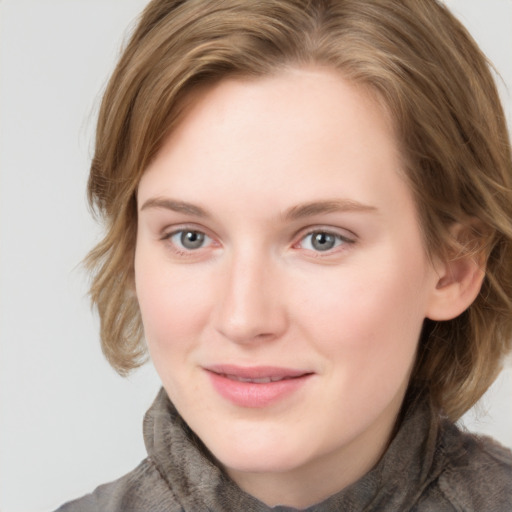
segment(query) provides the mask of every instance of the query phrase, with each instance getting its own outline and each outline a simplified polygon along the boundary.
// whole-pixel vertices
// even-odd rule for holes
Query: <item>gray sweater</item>
[[[378,464],[357,482],[321,503],[308,508],[308,512],[412,511],[419,512],[512,512],[512,453],[492,440],[462,432],[452,423],[440,419],[427,406],[416,406],[406,415],[398,432]],[[228,512],[289,512],[296,510],[288,507],[268,507],[243,491],[225,475],[180,417],[162,389],[144,419],[144,435],[148,456],[136,469],[118,480],[99,487],[91,494],[62,506],[57,512],[198,512],[203,511]]]

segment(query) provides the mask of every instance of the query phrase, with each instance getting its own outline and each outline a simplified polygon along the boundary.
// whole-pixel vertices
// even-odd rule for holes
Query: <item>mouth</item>
[[[288,379],[298,378],[310,374],[314,372],[289,368],[270,366],[265,366],[245,367],[233,365],[213,365],[205,368],[206,370],[230,379],[242,382],[263,383],[275,382]]]
[[[264,384],[272,382],[276,382],[292,378],[297,378],[295,377],[273,377],[253,378],[243,377],[235,375],[229,374],[218,374],[224,377],[229,379],[234,380],[241,382],[260,384]]]
[[[242,367],[230,365],[218,365],[204,368],[208,374],[214,390],[223,398],[235,405],[240,407],[257,408],[262,408],[282,400],[299,391],[314,373],[309,371],[277,367],[262,366],[258,367]]]

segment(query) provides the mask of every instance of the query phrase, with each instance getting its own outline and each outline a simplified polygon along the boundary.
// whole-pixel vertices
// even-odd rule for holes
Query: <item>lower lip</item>
[[[261,383],[243,382],[231,379],[223,375],[212,372],[208,372],[211,381],[214,388],[221,396],[237,406],[251,408],[263,408],[284,399],[300,389],[312,375],[310,373],[303,376],[266,383]]]

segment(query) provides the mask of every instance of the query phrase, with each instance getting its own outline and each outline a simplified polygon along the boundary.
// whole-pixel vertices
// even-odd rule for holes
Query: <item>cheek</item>
[[[358,366],[363,370],[370,361],[379,368],[397,369],[409,366],[414,355],[424,318],[427,285],[422,265],[411,265],[396,256],[380,254],[380,258],[373,259],[357,267],[339,268],[313,283],[299,283],[293,293],[299,296],[297,321],[315,342],[318,349],[333,360],[350,361],[352,367]]]
[[[209,302],[205,280],[205,276],[189,273],[183,269],[172,268],[168,263],[155,260],[141,250],[136,254],[135,265],[135,275],[136,291],[143,322],[145,335],[149,350],[156,365],[160,355],[172,353],[178,356],[180,351],[191,349],[198,333],[203,329],[208,316],[208,306]]]

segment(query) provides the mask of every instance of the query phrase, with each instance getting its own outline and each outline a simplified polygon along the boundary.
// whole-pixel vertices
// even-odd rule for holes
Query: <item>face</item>
[[[135,262],[136,289],[151,357],[164,386],[181,415],[239,485],[258,495],[257,478],[293,476],[295,482],[332,473],[334,466],[345,480],[333,483],[333,492],[370,469],[385,449],[407,385],[423,320],[426,316],[437,277],[425,253],[412,195],[402,176],[403,168],[391,121],[377,101],[360,88],[350,84],[333,71],[318,69],[298,69],[255,80],[226,80],[196,96],[179,126],[174,130],[142,178],[138,191],[139,220]]]

